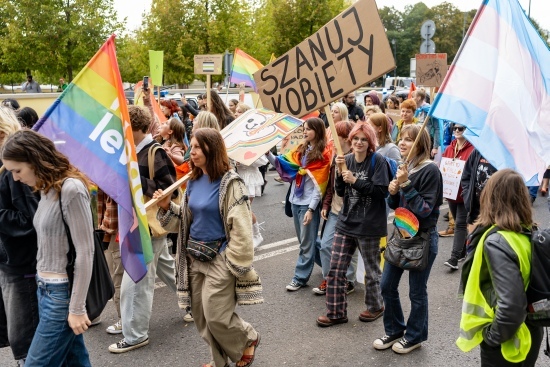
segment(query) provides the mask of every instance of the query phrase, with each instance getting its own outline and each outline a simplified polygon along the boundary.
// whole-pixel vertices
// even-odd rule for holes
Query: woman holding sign
[[[393,265],[386,261],[382,275],[381,288],[385,309],[383,318],[385,331],[385,335],[373,342],[373,347],[378,350],[383,350],[391,347],[395,353],[406,354],[421,346],[422,342],[428,339],[428,304],[427,283],[430,271],[438,251],[438,234],[436,228],[443,191],[441,174],[437,166],[430,160],[431,142],[428,132],[419,125],[406,125],[401,132],[401,139],[398,144],[403,160],[407,162],[400,166],[397,172],[396,177],[390,184],[388,190],[390,195],[387,201],[391,209],[404,208],[411,212],[419,221],[418,232],[428,234],[430,239],[429,258],[427,267],[421,271],[409,271],[409,298],[411,302],[411,310],[407,322],[405,322],[398,289],[404,269]],[[414,140],[418,140],[413,151]]]
[[[191,306],[195,324],[201,336],[209,346],[212,359],[205,367],[225,367],[231,359],[239,367],[250,366],[254,360],[256,349],[260,342],[260,335],[254,328],[235,313],[236,305],[263,303],[260,280],[252,265],[254,254],[252,238],[251,212],[245,185],[240,177],[231,169],[222,136],[218,131],[208,128],[195,129],[191,143],[191,174],[181,207],[170,201],[170,196],[159,201],[158,219],[165,229],[179,232],[176,257],[178,305],[183,309]],[[154,198],[162,197],[162,190],[154,193]]]
[[[292,205],[292,212],[296,231],[300,244],[300,251],[293,278],[285,288],[289,291],[296,291],[307,284],[316,260],[319,256],[319,250],[317,239],[320,220],[320,203],[328,182],[332,157],[332,146],[327,144],[324,122],[318,118],[309,118],[304,123],[304,141],[298,146],[286,154],[275,157],[271,152],[267,153],[268,160],[276,169],[283,181],[291,183],[291,188],[289,200]]]
[[[453,243],[453,248],[451,254],[451,258],[443,264],[454,270],[458,270],[458,260],[465,257],[465,246],[467,234],[467,213],[462,195],[462,189],[460,186],[460,177],[458,183],[458,191],[455,197],[447,197],[450,212],[455,220],[455,225]],[[459,171],[463,171],[466,162],[468,158],[474,150],[474,146],[463,137],[465,127],[461,125],[455,124],[451,127],[455,138],[445,150],[441,163],[442,169],[448,161],[454,161],[460,165]],[[452,229],[448,228],[446,230],[438,232],[440,236],[447,236]]]
[[[335,161],[337,169],[335,188],[338,195],[343,198],[343,203],[338,215],[332,248],[332,252],[327,280],[326,300],[327,314],[317,318],[317,324],[321,327],[327,327],[347,322],[346,273],[354,253],[358,248],[362,256],[365,269],[365,305],[367,309],[358,316],[362,322],[370,322],[379,318],[385,311],[380,289],[381,272],[380,267],[380,240],[387,235],[386,212],[386,196],[390,179],[389,167],[384,157],[376,152],[377,139],[374,129],[367,123],[357,123],[348,136],[354,153],[337,156]],[[339,167],[345,163],[347,170],[343,170]]]

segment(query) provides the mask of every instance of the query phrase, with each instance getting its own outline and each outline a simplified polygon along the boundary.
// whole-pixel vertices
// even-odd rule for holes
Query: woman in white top
[[[52,141],[31,130],[21,130],[10,136],[3,147],[2,156],[4,165],[12,174],[14,179],[40,191],[41,197],[33,222],[37,233],[38,242],[37,265],[37,277],[40,320],[28,353],[25,366],[61,366],[67,364],[74,366],[91,366],[82,333],[86,331],[91,323],[87,315],[85,303],[92,272],[94,246],[92,217],[88,187],[88,181],[85,176],[69,163],[68,159],[56,149]],[[64,217],[73,239],[76,255],[73,274],[68,274],[67,269],[69,245],[63,219]],[[69,281],[69,275],[74,275],[72,289]]]

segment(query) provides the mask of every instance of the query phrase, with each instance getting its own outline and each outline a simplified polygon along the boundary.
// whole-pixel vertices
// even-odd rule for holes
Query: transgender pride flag
[[[136,283],[147,273],[146,265],[153,257],[148,225],[143,200],[143,196],[132,132],[116,56],[114,40],[116,36],[112,35],[37,123],[34,129],[54,141],[58,150],[65,154],[73,164],[81,170],[118,204],[119,237],[122,262],[126,271]]]
[[[527,17],[517,0],[485,0],[480,8],[431,108],[429,115],[455,122],[467,127],[465,137],[498,169],[511,168],[519,172],[528,185],[536,185],[541,182],[546,165],[550,163],[550,51]]]

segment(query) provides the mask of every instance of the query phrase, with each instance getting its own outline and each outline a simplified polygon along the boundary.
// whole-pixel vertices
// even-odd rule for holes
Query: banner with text
[[[395,68],[395,63],[389,43],[374,0],[359,0],[328,23],[311,36],[270,64],[253,74],[264,107],[279,112],[301,117],[345,95]]]
[[[440,164],[440,170],[442,175],[443,181],[443,197],[453,200],[457,199],[461,179],[464,168],[466,161],[462,160],[443,157]]]

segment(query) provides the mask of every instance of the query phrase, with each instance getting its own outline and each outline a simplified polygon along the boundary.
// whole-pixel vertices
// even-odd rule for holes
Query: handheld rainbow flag
[[[402,235],[408,234],[410,237],[414,237],[418,233],[419,227],[419,222],[417,217],[411,212],[404,208],[400,207],[395,210],[395,216],[394,223],[396,228],[398,228]]]
[[[125,97],[117,61],[114,40],[116,35],[112,35],[37,123],[33,128],[56,143],[57,149],[68,157],[72,163],[82,171],[118,204],[121,259],[125,269],[133,280],[137,282],[144,277],[147,271],[146,264],[152,260],[153,254],[144,205],[136,155]]]
[[[245,85],[251,87],[257,92],[256,84],[253,77],[254,73],[263,67],[261,63],[240,49],[236,48],[234,54],[233,62],[230,77],[230,82],[236,84],[245,83]]]
[[[480,7],[433,103],[429,114],[441,119],[445,119],[467,127],[464,135],[496,169],[510,168],[520,172],[528,186],[534,186],[540,183],[547,165],[550,160],[550,50],[521,7],[517,0],[484,0]]]

